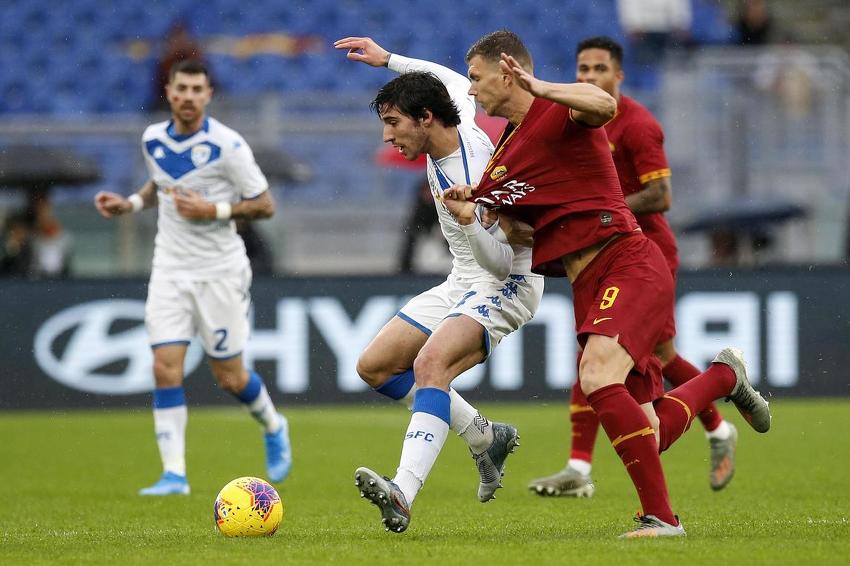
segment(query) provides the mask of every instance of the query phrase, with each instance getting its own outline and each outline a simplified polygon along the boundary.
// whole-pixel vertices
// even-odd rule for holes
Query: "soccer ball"
[[[218,530],[227,537],[241,537],[272,536],[277,530],[284,515],[283,504],[279,495],[272,485],[261,479],[254,477],[241,477],[230,482],[223,487],[216,498],[214,506],[214,517]]]

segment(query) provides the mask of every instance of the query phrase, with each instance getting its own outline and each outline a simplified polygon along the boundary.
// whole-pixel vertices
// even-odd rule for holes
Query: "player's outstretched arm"
[[[374,67],[378,67],[387,66],[391,54],[369,37],[347,37],[334,42],[334,48],[349,50],[345,57],[352,61],[362,62]]]
[[[98,212],[105,218],[110,218],[147,208],[155,205],[157,200],[156,193],[156,186],[153,182],[149,180],[133,195],[127,198],[112,192],[104,191],[98,192],[95,196],[95,206]]]
[[[468,96],[469,82],[467,77],[449,68],[430,61],[412,58],[388,52],[369,37],[349,37],[335,41],[334,45],[335,49],[349,49],[346,56],[349,60],[362,62],[374,67],[386,66],[391,70],[401,74],[416,71],[432,73],[445,85],[452,99],[461,113],[470,112],[474,115],[475,109],[474,100]]]
[[[588,83],[552,83],[538,79],[521,67],[512,56],[502,53],[500,63],[502,71],[513,77],[517,84],[522,88],[537,97],[544,98],[571,108],[572,119],[591,126],[599,126],[603,125],[613,118],[616,113],[617,106],[616,101],[612,96],[600,88]]]

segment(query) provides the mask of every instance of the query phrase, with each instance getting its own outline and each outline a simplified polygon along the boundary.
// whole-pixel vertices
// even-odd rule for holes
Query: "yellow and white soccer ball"
[[[218,530],[227,537],[244,537],[271,536],[276,532],[283,518],[284,513],[283,504],[278,493],[271,484],[259,478],[253,477],[241,477],[230,482],[221,489],[214,504],[214,517]]]

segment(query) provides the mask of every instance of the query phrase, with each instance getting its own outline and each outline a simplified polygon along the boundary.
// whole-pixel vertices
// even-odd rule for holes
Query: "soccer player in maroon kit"
[[[617,114],[604,127],[626,202],[634,214],[644,234],[661,249],[674,280],[679,263],[675,238],[663,213],[670,208],[672,198],[669,168],[663,146],[664,136],[661,126],[650,112],[636,101],[620,93],[620,85],[624,78],[622,68],[623,48],[608,37],[593,37],[580,42],[577,47],[577,82],[595,84],[617,99]],[[529,488],[541,495],[592,496],[594,488],[590,475],[592,458],[599,422],[579,386],[572,387],[570,414],[572,429],[572,446],[567,466],[556,474],[531,481]],[[698,415],[709,439],[711,455],[710,485],[715,491],[724,488],[733,477],[737,432],[734,426],[722,418],[714,403]],[[661,362],[663,376],[675,387],[700,374],[700,370],[679,355],[674,347],[675,321],[671,311],[654,352]]]
[[[572,284],[576,327],[583,354],[579,369],[579,382],[634,484],[643,507],[638,526],[623,537],[684,535],[684,530],[671,508],[659,454],[687,430],[693,417],[703,411],[713,400],[728,396],[756,430],[766,432],[771,424],[768,403],[748,384],[743,356],[736,349],[723,349],[707,371],[665,395],[661,389],[660,364],[653,353],[673,304],[674,284],[667,264],[658,247],[642,233],[622,194],[603,125],[615,115],[616,100],[594,85],[548,83],[534,78],[531,57],[519,38],[509,31],[496,31],[478,40],[467,53],[468,74],[472,84],[470,91],[488,114],[507,118],[509,123],[478,186],[458,185],[445,193],[444,198],[470,199],[531,225],[534,230],[532,270],[546,275],[568,277]]]

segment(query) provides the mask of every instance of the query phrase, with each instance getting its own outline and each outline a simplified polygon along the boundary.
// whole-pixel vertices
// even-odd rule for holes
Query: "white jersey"
[[[153,274],[173,279],[210,280],[241,273],[250,268],[243,241],[236,232],[233,220],[217,221],[190,221],[177,214],[173,196],[175,188],[192,190],[211,203],[221,202],[236,203],[243,199],[255,199],[268,189],[268,182],[256,163],[251,149],[238,133],[212,118],[205,118],[201,130],[189,135],[179,135],[175,133],[172,120],[148,126],[143,135],[142,148],[150,178],[156,184],[159,205],[158,228],[156,237],[153,264]]]
[[[470,84],[467,78],[443,66],[433,63],[392,54],[387,65],[390,69],[401,74],[413,71],[423,71],[433,73],[445,86],[460,115],[461,122],[458,128],[460,148],[450,155],[438,160],[427,157],[427,176],[443,233],[448,243],[453,259],[452,273],[459,281],[472,282],[497,279],[476,261],[466,235],[459,224],[442,203],[441,198],[443,191],[453,185],[478,183],[494,150],[493,145],[488,136],[475,124],[476,104],[474,98],[468,95]],[[531,276],[531,248],[520,246],[512,246],[514,254],[510,274]],[[503,232],[497,228],[491,231],[499,241],[506,242]]]

